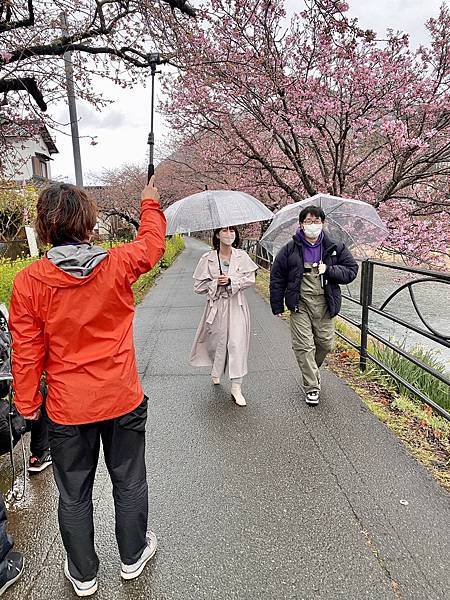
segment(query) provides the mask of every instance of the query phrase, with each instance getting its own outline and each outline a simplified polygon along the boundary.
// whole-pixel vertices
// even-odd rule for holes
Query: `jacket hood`
[[[333,249],[338,247],[339,242],[337,242],[331,238],[323,231],[323,237],[321,242],[324,249],[324,256],[329,253]],[[303,253],[303,245],[302,241],[298,238],[296,233],[292,238],[296,246],[298,246]]]
[[[109,253],[102,248],[83,243],[70,245],[57,246],[48,251],[45,258],[30,265],[29,272],[32,277],[36,278],[53,287],[70,287],[86,283],[96,276],[97,271],[96,267],[101,264]]]

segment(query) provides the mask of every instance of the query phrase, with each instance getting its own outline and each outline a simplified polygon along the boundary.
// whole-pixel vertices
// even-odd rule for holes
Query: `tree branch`
[[[24,27],[29,27],[35,25],[34,18],[33,0],[28,0],[28,16],[27,18],[15,21],[10,21],[7,14],[5,20],[0,21],[0,33],[7,31]],[[7,4],[6,2],[2,1],[1,5]]]
[[[4,93],[6,94],[11,91],[27,91],[32,96],[39,107],[44,113],[47,109],[47,106],[34,78],[28,77],[21,78],[0,80],[0,93]]]

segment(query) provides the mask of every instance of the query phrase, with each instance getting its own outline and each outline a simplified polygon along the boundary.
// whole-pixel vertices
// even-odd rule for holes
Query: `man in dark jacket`
[[[348,284],[357,277],[358,266],[352,255],[343,243],[336,242],[327,236],[323,230],[325,215],[321,207],[311,206],[302,210],[299,216],[299,227],[292,240],[282,247],[276,257],[271,270],[270,285],[270,300],[273,313],[281,317],[285,309],[285,303],[290,313],[290,323],[293,349],[302,374],[307,404],[318,405],[320,392],[320,376],[319,369],[327,354],[331,351],[334,335],[334,319],[341,307],[341,297],[340,284]]]

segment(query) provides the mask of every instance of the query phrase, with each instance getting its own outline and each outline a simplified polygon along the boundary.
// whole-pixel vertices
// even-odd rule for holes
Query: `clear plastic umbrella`
[[[308,206],[317,206],[323,209],[326,216],[324,229],[334,240],[343,242],[357,258],[368,258],[388,235],[388,231],[374,207],[365,202],[323,194],[318,194],[312,197],[284,207],[275,214],[272,222],[260,241],[261,245],[272,255],[276,255],[280,248],[292,238],[298,226],[298,217],[302,209]]]
[[[273,214],[264,204],[254,197],[244,192],[224,190],[208,190],[187,197],[172,204],[164,211],[167,221],[167,234],[172,235],[178,233],[187,233],[210,230],[223,227],[273,219]]]

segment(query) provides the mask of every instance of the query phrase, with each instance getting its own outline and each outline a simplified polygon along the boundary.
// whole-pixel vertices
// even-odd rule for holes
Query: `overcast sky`
[[[90,145],[90,137],[81,138],[81,150],[85,184],[92,183],[94,174],[98,174],[105,168],[113,168],[125,163],[145,162],[147,154],[147,138],[149,130],[149,121],[150,95],[149,88],[136,88],[132,91],[120,89],[107,82],[101,82],[107,97],[114,100],[113,104],[99,113],[86,104],[78,103],[80,136],[97,136],[97,146]],[[428,41],[425,21],[431,16],[437,16],[442,0],[348,0],[350,5],[350,13],[358,18],[362,28],[383,32],[388,28],[399,29],[410,34],[411,45],[415,47]],[[59,152],[54,158],[52,165],[52,177],[69,181],[74,181],[72,150],[69,126],[63,128],[66,134],[56,133],[56,142]],[[155,124],[156,144],[160,143],[168,133],[162,115],[156,115]],[[68,122],[68,110],[61,106],[54,114],[60,122]],[[286,0],[287,11],[293,12],[299,5],[299,0]]]

